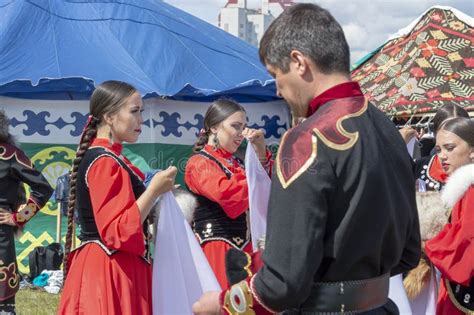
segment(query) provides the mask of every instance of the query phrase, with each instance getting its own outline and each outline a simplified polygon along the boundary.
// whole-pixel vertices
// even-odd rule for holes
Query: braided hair
[[[194,145],[193,150],[194,153],[197,153],[202,150],[207,143],[211,134],[211,128],[216,126],[223,121],[233,114],[237,112],[245,112],[244,107],[237,103],[231,100],[224,99],[220,99],[213,102],[207,110],[205,114],[204,121],[204,126],[199,135],[197,140]]]
[[[74,159],[69,180],[70,185],[68,205],[67,216],[67,231],[65,245],[63,264],[64,272],[64,280],[66,279],[68,268],[68,258],[71,251],[72,239],[74,210],[76,205],[76,186],[78,169],[81,162],[96,135],[98,128],[103,124],[104,114],[112,115],[118,112],[122,106],[126,105],[128,98],[138,91],[128,83],[110,80],[104,82],[98,86],[93,93],[90,100],[90,113],[91,117],[89,123],[85,128]]]

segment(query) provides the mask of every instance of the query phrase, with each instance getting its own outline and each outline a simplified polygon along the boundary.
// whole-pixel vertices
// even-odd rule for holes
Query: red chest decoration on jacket
[[[340,151],[350,149],[357,141],[359,136],[358,132],[350,132],[344,129],[343,124],[344,120],[362,115],[367,110],[367,102],[364,97],[351,97],[349,98],[337,99],[329,102],[320,108],[315,113],[300,124],[287,132],[283,137],[277,156],[277,174],[282,185],[285,189],[312,165],[317,156],[318,145],[318,141],[322,141],[329,148]]]

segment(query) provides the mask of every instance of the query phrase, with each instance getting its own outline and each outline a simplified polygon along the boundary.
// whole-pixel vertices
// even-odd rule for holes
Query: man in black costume
[[[193,306],[196,314],[222,313],[231,314],[259,314],[281,312],[288,314],[337,314],[341,313],[398,314],[397,306],[388,299],[389,277],[409,270],[417,265],[420,257],[420,233],[415,201],[415,182],[412,170],[412,163],[400,134],[389,119],[365,99],[358,84],[350,80],[349,65],[349,49],[342,29],[328,11],[312,4],[298,4],[283,12],[270,26],[261,41],[260,58],[276,81],[277,93],[287,101],[294,117],[302,121],[284,135],[277,155],[268,211],[267,236],[262,268],[250,273],[248,278],[221,292],[208,292]]]

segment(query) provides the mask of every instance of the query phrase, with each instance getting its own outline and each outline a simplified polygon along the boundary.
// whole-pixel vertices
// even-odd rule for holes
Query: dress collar
[[[228,159],[232,157],[232,153],[230,153],[224,149],[223,148],[219,148],[216,150],[214,150],[213,146],[207,144],[206,146],[205,144],[204,150],[210,154],[221,157],[225,159]]]
[[[331,100],[343,98],[359,96],[363,96],[363,94],[358,83],[353,81],[347,82],[339,84],[328,89],[319,95],[314,98],[310,103],[308,108],[307,117],[311,116],[314,113],[323,105]]]
[[[448,174],[446,174],[442,168],[442,167],[441,163],[438,157],[438,155],[434,155],[429,164],[428,174],[434,179],[439,182],[443,183],[447,183],[446,182],[448,178]]]
[[[123,145],[119,143],[115,143],[111,144],[109,140],[110,139],[100,138],[94,138],[91,144],[91,146],[100,146],[105,148],[120,156],[122,154],[123,146]]]

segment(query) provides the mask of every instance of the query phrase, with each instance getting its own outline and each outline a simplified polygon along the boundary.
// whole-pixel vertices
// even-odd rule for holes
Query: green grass
[[[50,294],[44,291],[28,289],[19,290],[16,296],[16,309],[18,315],[51,315],[56,314],[60,296],[59,294]]]

